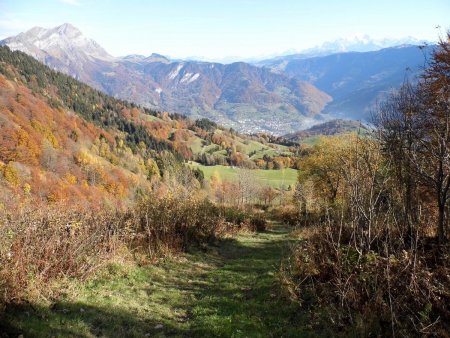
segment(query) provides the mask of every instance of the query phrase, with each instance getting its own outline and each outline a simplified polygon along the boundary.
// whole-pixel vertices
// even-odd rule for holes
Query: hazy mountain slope
[[[284,138],[290,141],[297,142],[302,142],[308,139],[320,136],[326,136],[337,135],[346,133],[353,132],[367,133],[368,129],[366,126],[359,122],[350,120],[335,119],[335,120],[326,121],[326,122],[315,125],[310,128],[304,130],[289,134],[285,135]]]
[[[0,43],[25,52],[52,67],[106,92],[111,95],[138,103],[151,108],[176,112],[197,118],[206,117],[239,130],[251,132],[268,131],[279,134],[304,128],[322,119],[320,112],[332,98],[310,84],[242,62],[225,65],[215,63],[188,61],[183,62],[171,61],[160,55],[154,54],[147,58],[143,56],[133,55],[120,58],[112,58],[95,42],[84,37],[79,30],[70,25],[66,24],[52,29],[34,28],[25,33],[4,40]]]
[[[391,89],[399,87],[407,77],[413,78],[420,70],[426,60],[424,55],[429,49],[422,50],[415,46],[401,46],[403,47],[388,48],[377,51],[360,53],[355,52],[334,54],[321,57],[306,58],[302,55],[274,59],[265,63],[269,67],[275,72],[281,73],[302,80],[310,82],[331,96],[334,100],[325,108],[325,112],[337,116],[359,119],[370,119],[370,111],[374,104],[385,96]]]

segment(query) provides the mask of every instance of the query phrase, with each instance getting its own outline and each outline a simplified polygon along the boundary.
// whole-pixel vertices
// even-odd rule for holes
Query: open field
[[[255,177],[262,185],[271,186],[275,188],[287,188],[294,185],[297,180],[297,170],[288,168],[289,169],[275,170],[269,170],[257,169],[251,170]],[[238,174],[239,168],[219,165],[213,166],[205,166],[195,163],[190,164],[197,167],[203,171],[205,175],[205,179],[209,180],[212,175],[217,175],[221,180],[230,181],[236,181],[238,178]]]

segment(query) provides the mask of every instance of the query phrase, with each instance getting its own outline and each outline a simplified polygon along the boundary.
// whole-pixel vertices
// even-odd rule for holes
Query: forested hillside
[[[249,137],[221,127],[206,119],[193,121],[180,115],[153,111],[108,96],[63,74],[54,71],[21,52],[12,52],[6,47],[0,47],[0,79],[2,87],[0,106],[1,120],[0,158],[2,167],[4,191],[21,198],[32,196],[46,202],[85,200],[95,204],[107,201],[127,204],[151,190],[165,189],[178,184],[200,186],[203,182],[203,173],[195,167],[184,165],[185,160],[195,161],[204,165],[217,165],[234,166],[252,169],[295,168],[298,150],[294,147],[271,143],[272,139],[266,135]],[[5,195],[4,203],[13,201]]]
[[[292,142],[307,143],[313,143],[318,137],[323,136],[330,136],[343,134],[350,133],[355,132],[353,133],[367,134],[370,129],[361,122],[350,120],[346,120],[336,119],[315,125],[312,127],[304,130],[289,134],[286,134],[284,138]]]

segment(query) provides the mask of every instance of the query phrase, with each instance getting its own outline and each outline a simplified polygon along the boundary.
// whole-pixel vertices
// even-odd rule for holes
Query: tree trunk
[[[445,208],[445,202],[442,202],[441,198],[439,195],[438,210],[438,224],[437,228],[438,236],[438,240],[439,244],[444,244],[446,240],[445,235]]]

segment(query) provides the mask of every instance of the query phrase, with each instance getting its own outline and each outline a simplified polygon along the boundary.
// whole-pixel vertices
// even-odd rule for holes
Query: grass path
[[[186,254],[174,259],[168,259],[156,265],[137,268],[117,264],[109,266],[106,274],[87,283],[67,282],[66,293],[61,295],[59,302],[49,305],[30,305],[8,310],[0,325],[12,338],[22,334],[26,337],[231,337],[296,337],[308,335],[300,329],[303,325],[303,319],[297,311],[280,298],[275,283],[275,275],[281,259],[286,255],[291,240],[286,229],[277,224],[270,231],[258,234],[242,234],[232,239],[223,240],[216,246],[210,247],[201,252]]]

